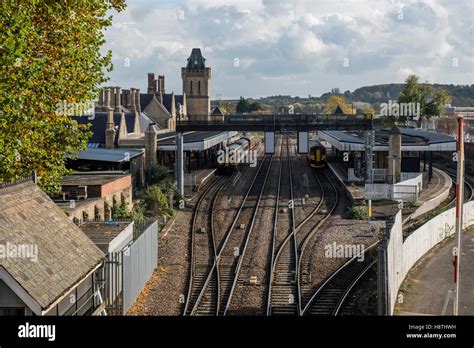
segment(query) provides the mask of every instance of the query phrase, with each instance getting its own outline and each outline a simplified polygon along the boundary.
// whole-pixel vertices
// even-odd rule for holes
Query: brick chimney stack
[[[115,101],[114,105],[115,107],[114,111],[116,112],[120,112],[121,110],[121,87],[118,87],[118,86],[114,88]]]
[[[135,88],[131,88],[130,91],[130,111],[132,111],[132,112],[136,110],[135,98],[136,90]]]
[[[141,89],[137,88],[135,90],[135,108],[136,112],[141,113],[140,96],[140,90]]]
[[[165,94],[165,76],[163,75],[159,75],[158,78],[159,91],[164,94]]]
[[[107,88],[104,88],[104,102],[103,106],[108,109],[111,107],[111,89],[109,87],[105,87]]]
[[[148,73],[148,85],[147,94],[152,94],[158,92],[156,88],[156,80],[155,73]]]
[[[128,109],[130,109],[131,105],[131,90],[127,89],[123,89],[125,90],[122,90],[122,105]]]
[[[114,111],[109,109],[108,114],[107,124],[105,132],[105,145],[106,149],[113,149],[115,145],[115,137],[116,133],[114,121]]]

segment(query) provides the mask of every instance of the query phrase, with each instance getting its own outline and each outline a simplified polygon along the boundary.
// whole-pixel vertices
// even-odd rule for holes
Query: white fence
[[[389,312],[392,316],[395,305],[399,289],[408,272],[419,259],[434,246],[455,232],[455,207],[430,220],[416,230],[403,242],[401,211],[397,214],[394,224],[389,233],[389,240],[387,246],[387,273],[389,304],[390,305]],[[464,204],[463,225],[464,229],[474,224],[474,201]]]
[[[368,184],[365,185],[365,195],[366,199],[377,200],[387,199],[390,200],[394,200],[411,201],[415,202],[418,200],[422,187],[422,173],[402,173],[402,178],[407,179],[393,185],[380,183]]]

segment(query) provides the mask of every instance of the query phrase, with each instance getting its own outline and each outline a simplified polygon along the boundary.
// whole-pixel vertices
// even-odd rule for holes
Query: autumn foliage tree
[[[10,181],[26,176],[36,171],[40,186],[50,193],[56,193],[60,188],[57,180],[69,172],[65,167],[63,155],[75,153],[84,149],[89,133],[66,112],[58,112],[58,105],[76,106],[95,99],[100,85],[106,81],[105,73],[111,70],[111,51],[101,54],[101,47],[105,42],[104,31],[111,23],[110,10],[122,11],[126,6],[123,0],[76,0],[56,1],[19,0],[0,2],[0,64],[2,71],[0,78],[0,181]]]
[[[353,114],[352,109],[349,105],[347,101],[342,95],[336,94],[332,94],[329,98],[327,105],[325,110],[326,114],[332,114],[336,110],[337,106],[340,106],[344,113],[347,114]]]

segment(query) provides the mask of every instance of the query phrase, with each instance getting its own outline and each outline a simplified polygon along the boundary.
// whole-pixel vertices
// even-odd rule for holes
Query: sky
[[[298,0],[291,1],[274,0],[128,0],[125,11],[114,14],[112,26],[107,29],[105,49],[112,49],[114,69],[107,84],[127,88],[135,87],[146,90],[148,72],[166,75],[166,92],[182,93],[181,70],[194,47],[201,48],[207,66],[212,68],[211,89],[212,99],[236,98],[240,96],[257,98],[271,95],[318,96],[335,88],[352,91],[361,86],[389,83],[401,83],[410,74],[417,74],[423,82],[454,84],[474,84],[474,0],[433,0],[411,1],[385,0]]]

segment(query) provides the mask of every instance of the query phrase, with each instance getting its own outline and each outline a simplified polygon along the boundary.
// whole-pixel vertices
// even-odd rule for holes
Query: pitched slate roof
[[[89,143],[96,143],[105,144],[105,131],[106,129],[108,116],[106,112],[96,112],[94,119],[91,120],[87,117],[75,117],[75,120],[80,124],[91,124],[89,130],[93,132],[92,136],[88,140]],[[135,119],[135,113],[129,112],[125,112],[125,118],[127,129],[127,133],[131,133],[134,131]],[[119,129],[121,121],[121,113],[114,113],[114,122],[116,127],[116,137],[115,141],[117,142],[119,133]]]
[[[170,114],[171,114],[172,100],[172,94],[163,94],[163,105]],[[179,110],[179,104],[183,105],[183,95],[174,95],[175,101],[175,108],[177,114]]]
[[[224,113],[219,106],[216,106],[211,113],[211,115],[220,116],[224,115]]]
[[[205,68],[205,59],[202,55],[200,48],[193,48],[190,57],[186,60],[188,61],[187,65],[187,69],[201,69]]]
[[[144,93],[140,93],[140,102],[141,110],[144,110],[153,98],[154,94],[150,93],[152,94]]]
[[[334,114],[344,114],[344,112],[340,106],[338,104],[334,112]]]
[[[40,188],[31,181],[17,183],[6,187],[0,186],[0,244],[21,245],[27,244],[37,246],[38,256],[36,263],[30,258],[0,258],[0,264],[33,299],[39,304],[42,310],[46,309],[103,261],[104,255],[94,244],[64,213]]]
[[[172,94],[163,94],[163,105],[170,114],[171,114],[172,102]],[[176,104],[176,101],[175,102]]]

